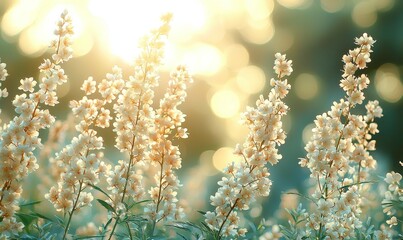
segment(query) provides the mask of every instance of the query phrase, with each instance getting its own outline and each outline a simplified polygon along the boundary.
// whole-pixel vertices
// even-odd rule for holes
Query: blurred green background
[[[60,104],[50,111],[62,120],[67,118],[69,100],[82,98],[83,93],[77,90],[85,78],[91,75],[100,82],[115,64],[122,67],[126,78],[133,72],[130,64],[136,55],[137,39],[155,25],[161,13],[171,10],[174,14],[172,30],[166,52],[166,63],[161,72],[161,88],[157,91],[156,100],[160,97],[170,70],[177,64],[187,64],[193,73],[195,81],[188,91],[188,98],[182,109],[187,115],[185,126],[189,128],[190,138],[179,143],[183,158],[183,169],[180,173],[184,186],[181,194],[193,209],[207,210],[208,197],[217,189],[216,181],[222,177],[219,170],[233,159],[231,152],[236,143],[242,142],[246,134],[245,129],[238,124],[240,114],[247,105],[252,105],[261,93],[265,95],[269,92],[268,81],[274,76],[272,68],[275,52],[286,53],[288,58],[293,60],[294,73],[288,78],[293,88],[286,101],[291,110],[285,121],[285,128],[288,133],[286,144],[279,149],[283,157],[279,164],[271,168],[272,190],[269,199],[261,199],[252,208],[251,217],[268,217],[278,206],[281,193],[293,188],[303,192],[309,170],[299,168],[298,158],[305,155],[303,147],[308,138],[315,116],[328,110],[333,102],[343,97],[344,93],[339,87],[342,65],[341,56],[354,47],[354,38],[366,32],[376,40],[369,68],[362,71],[370,76],[371,85],[366,91],[366,100],[378,99],[384,111],[384,117],[378,121],[380,133],[376,135],[377,149],[373,154],[382,174],[392,169],[400,173],[399,161],[403,161],[401,152],[403,148],[403,110],[402,105],[403,87],[401,77],[403,71],[403,1],[395,0],[193,0],[112,1],[87,0],[65,1],[35,0],[18,1],[0,0],[0,61],[7,63],[9,76],[4,85],[10,93],[9,99],[1,99],[2,120],[10,119],[14,113],[10,103],[17,90],[19,79],[32,76],[38,78],[38,65],[50,55],[46,47],[51,39],[55,21],[63,9],[68,9],[76,26],[75,58],[63,65],[70,81],[59,90]],[[107,148],[107,156],[113,163],[120,157],[113,148],[113,137],[107,130],[104,134]]]

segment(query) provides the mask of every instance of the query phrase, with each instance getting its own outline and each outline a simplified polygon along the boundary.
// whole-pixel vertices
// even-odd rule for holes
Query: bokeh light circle
[[[221,118],[230,118],[234,116],[239,112],[240,106],[240,99],[236,93],[234,91],[230,90],[220,90],[213,94],[212,99],[211,97],[210,105],[212,110],[215,115]]]
[[[301,73],[296,79],[294,85],[293,83],[293,88],[298,98],[305,100],[310,100],[314,98],[318,95],[319,89],[319,82],[318,78],[314,75],[307,73]]]

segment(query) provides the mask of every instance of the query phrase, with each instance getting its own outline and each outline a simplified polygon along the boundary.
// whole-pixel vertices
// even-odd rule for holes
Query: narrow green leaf
[[[187,227],[183,225],[175,224],[167,224],[166,226],[175,228],[180,229],[186,231],[190,231],[192,230]]]
[[[183,235],[179,233],[177,233],[182,239],[186,240],[187,238]]]
[[[115,209],[109,204],[103,200],[101,199],[97,199],[98,202],[105,208],[109,211],[111,212],[115,212]]]
[[[100,238],[104,238],[106,236],[102,235],[93,235],[91,236],[78,236],[74,238],[75,240],[84,239]]]
[[[61,218],[55,215],[55,217],[57,221],[60,225],[64,227],[64,219]]]
[[[200,222],[205,228],[207,230],[210,232],[213,232],[211,228],[204,222]]]
[[[34,212],[31,213],[31,214],[39,218],[41,218],[47,220],[51,222],[52,222],[54,221],[50,218],[41,214]]]
[[[104,229],[107,229],[108,225],[112,222],[113,218],[110,218],[106,224],[105,223]]]
[[[198,210],[197,212],[203,215],[207,214],[206,213],[205,211]]]
[[[377,183],[374,181],[361,181],[363,182],[349,184],[339,188],[339,190],[345,189],[355,185],[359,185],[369,183]]]
[[[314,199],[299,193],[295,192],[285,192],[287,193],[282,193],[284,194],[297,195],[306,199],[316,204],[315,200]]]
[[[143,201],[136,202],[127,207],[128,211],[129,210],[135,206],[146,202],[150,202],[153,200],[141,200]]]
[[[113,200],[105,191],[98,187],[92,184],[87,184],[90,186],[102,193],[106,196],[111,200]]]
[[[19,217],[22,223],[26,226],[30,225],[32,221],[36,219],[37,217],[30,215],[32,214],[22,213],[15,213],[15,215]]]
[[[32,206],[40,203],[43,201],[32,201],[34,202],[29,202],[20,204],[19,207],[23,207]]]

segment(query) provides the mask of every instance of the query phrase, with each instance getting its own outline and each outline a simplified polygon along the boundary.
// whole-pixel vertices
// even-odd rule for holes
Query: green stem
[[[125,179],[125,183],[122,195],[121,202],[122,203],[124,202],[127,186],[129,180],[129,176],[132,163],[134,157],[133,152],[135,139],[136,135],[133,135],[132,139],[132,143],[130,152],[129,163],[126,174]],[[141,104],[141,98],[143,91],[141,90],[139,99],[137,105],[137,111],[135,123],[134,125],[137,126],[138,121],[140,117],[140,113],[139,115]],[[118,218],[117,217],[113,227],[109,237],[108,240],[110,240],[112,237],[117,226],[118,222]]]
[[[161,165],[160,163],[161,168],[160,173],[159,186],[159,190],[157,202],[156,208],[155,212],[157,216],[159,206],[162,200],[161,196],[162,190],[163,170],[164,156],[164,154],[163,152],[161,159]],[[152,230],[151,234],[154,235],[155,228],[157,220],[158,219],[154,219],[153,222]]]
[[[121,202],[123,203],[124,201],[126,191],[128,182],[129,180],[129,176],[132,163],[133,159],[133,154],[131,153],[129,161],[129,163],[126,174],[125,183],[122,196]],[[118,222],[118,215],[117,217],[113,227],[109,237],[108,240],[110,240],[112,237],[117,226]],[[133,141],[132,148],[134,145],[135,135],[134,137],[133,135]],[[130,233],[130,229],[129,227],[129,231]]]
[[[128,229],[129,236],[130,238],[128,239],[133,239],[133,238],[130,227],[128,222],[126,222],[126,225]]]
[[[237,198],[234,203],[231,207],[225,218],[218,231],[218,239],[219,239],[223,238],[221,236],[221,232],[224,226],[224,225],[228,219],[228,218],[230,214],[235,208],[237,203],[240,199],[241,198]]]
[[[75,201],[72,209],[70,213],[69,211],[69,216],[67,224],[65,228],[64,234],[63,236],[63,240],[67,238],[66,237],[71,221],[73,214],[76,209],[79,199],[82,189],[82,185],[83,183],[81,180],[80,182],[79,189],[76,199],[76,201]]]

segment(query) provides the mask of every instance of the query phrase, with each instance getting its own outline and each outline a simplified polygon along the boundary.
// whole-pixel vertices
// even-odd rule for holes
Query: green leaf
[[[314,199],[304,195],[297,192],[285,192],[287,193],[282,193],[284,194],[297,195],[306,199],[316,204],[316,201]]]
[[[17,213],[14,215],[17,215],[20,219],[22,223],[26,226],[30,225],[32,222],[32,221],[36,219],[37,217],[30,215],[32,214],[22,213]]]
[[[180,229],[186,231],[191,231],[191,230],[190,228],[185,226],[186,225],[178,224],[167,224],[166,226],[175,228]]]
[[[55,215],[55,217],[57,221],[60,225],[64,227],[64,219],[61,218]]]
[[[198,210],[197,212],[203,215],[207,214],[206,213],[205,211]]]
[[[129,210],[135,206],[146,202],[150,202],[153,200],[141,200],[143,201],[136,202],[130,205],[127,209]]]
[[[109,204],[103,200],[101,199],[97,199],[98,202],[105,208],[109,211],[111,212],[115,212],[115,209]]]
[[[78,236],[75,238],[74,238],[75,240],[82,239],[86,239],[99,238],[103,238],[106,236],[102,235],[93,235],[91,236]]]
[[[106,224],[105,223],[104,229],[107,229],[108,225],[112,222],[113,218],[110,218]]]
[[[182,239],[186,240],[187,238],[183,235],[179,233],[177,233]]]
[[[92,184],[87,184],[90,186],[102,193],[106,196],[111,200],[113,200],[105,191],[98,187]]]
[[[51,222],[52,222],[54,221],[50,218],[38,213],[34,212],[31,213],[31,214],[39,218],[41,218],[47,220]]]
[[[205,228],[206,230],[212,233],[214,231],[204,222],[200,222]]]
[[[23,207],[32,206],[40,203],[43,201],[32,201],[34,202],[29,202],[20,204],[19,207]]]
[[[368,183],[377,183],[374,181],[361,181],[363,182],[349,184],[341,187],[340,186],[339,190],[343,190],[352,186],[357,185]]]

